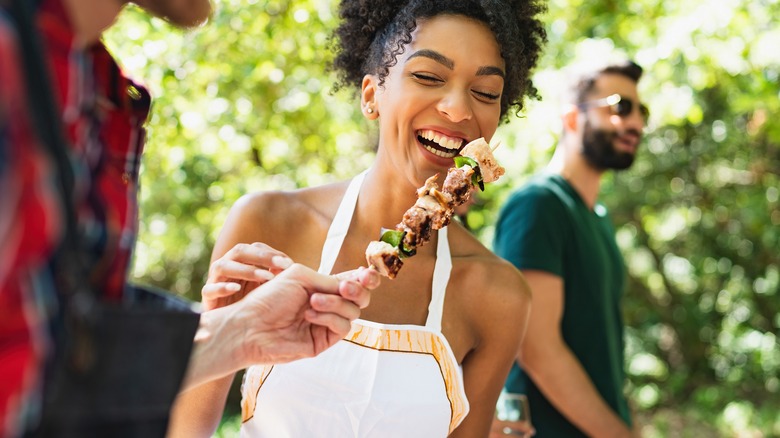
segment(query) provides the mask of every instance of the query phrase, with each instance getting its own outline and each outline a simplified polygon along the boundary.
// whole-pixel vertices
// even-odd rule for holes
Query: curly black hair
[[[339,8],[341,23],[335,31],[332,42],[336,53],[332,66],[338,74],[336,89],[355,85],[359,88],[365,74],[377,74],[381,84],[405,46],[412,41],[412,34],[419,20],[445,14],[466,16],[485,23],[494,33],[506,66],[504,87],[501,99],[501,116],[503,120],[510,107],[516,107],[518,113],[523,109],[524,97],[539,97],[531,79],[531,72],[537,63],[546,40],[546,31],[538,16],[546,10],[546,6],[538,0],[341,0]]]

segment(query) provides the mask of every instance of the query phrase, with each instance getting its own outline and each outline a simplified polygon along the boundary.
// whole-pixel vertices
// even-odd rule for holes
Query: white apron
[[[281,365],[253,366],[247,370],[242,387],[242,417],[241,436],[258,438],[347,437],[374,438],[386,437],[421,438],[446,437],[465,417],[469,409],[463,386],[462,372],[447,341],[440,331],[445,292],[452,267],[446,228],[440,230],[432,286],[432,297],[425,326],[376,323],[357,319],[344,339],[318,356]],[[329,274],[335,262],[352,218],[365,172],[352,179],[331,225],[323,250],[319,272]]]

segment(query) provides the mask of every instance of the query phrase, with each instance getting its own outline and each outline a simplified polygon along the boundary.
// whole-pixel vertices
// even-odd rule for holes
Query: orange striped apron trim
[[[345,336],[344,340],[359,346],[380,351],[426,354],[431,355],[436,361],[439,366],[451,408],[450,434],[459,425],[468,412],[464,397],[459,394],[465,394],[462,385],[462,381],[459,377],[458,364],[454,361],[448,348],[440,336],[433,332],[423,330],[403,329],[390,329],[353,324],[350,332]],[[260,388],[272,370],[273,366],[260,366],[258,372],[247,372],[242,385],[242,421],[246,422],[253,417]]]

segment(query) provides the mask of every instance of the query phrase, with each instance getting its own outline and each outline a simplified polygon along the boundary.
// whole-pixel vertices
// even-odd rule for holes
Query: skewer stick
[[[494,146],[491,146],[491,152],[493,152],[501,145],[501,141],[499,139],[495,144]]]

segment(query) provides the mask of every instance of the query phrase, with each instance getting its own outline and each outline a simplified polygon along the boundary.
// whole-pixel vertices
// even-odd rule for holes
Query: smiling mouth
[[[638,139],[632,136],[622,136],[618,138],[621,143],[625,146],[635,150],[636,149],[638,148],[639,143]]]
[[[437,156],[445,158],[451,158],[455,157],[465,144],[465,139],[449,137],[432,130],[421,130],[417,132],[417,138],[426,150]]]

